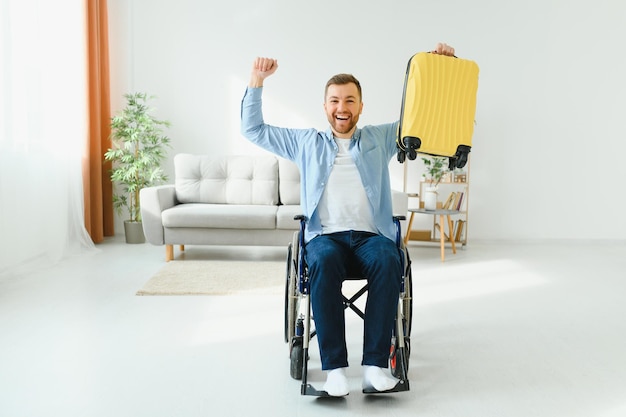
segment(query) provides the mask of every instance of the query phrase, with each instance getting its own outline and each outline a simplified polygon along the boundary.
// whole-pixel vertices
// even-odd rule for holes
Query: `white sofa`
[[[299,224],[294,218],[300,212],[300,177],[296,165],[289,161],[273,156],[218,156],[179,154],[174,157],[175,180],[173,184],[145,188],[140,191],[141,211],[144,232],[149,243],[156,245],[166,245],[166,262],[174,258],[174,245],[180,245],[182,251],[185,245],[223,245],[288,246]],[[406,215],[408,207],[407,194],[393,191],[394,214]]]

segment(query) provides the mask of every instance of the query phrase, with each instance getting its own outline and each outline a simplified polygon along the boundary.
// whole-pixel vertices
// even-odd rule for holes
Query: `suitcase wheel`
[[[416,137],[408,136],[403,138],[403,143],[405,148],[408,155],[409,160],[415,160],[417,156],[417,151],[421,146],[421,139]]]
[[[449,165],[450,170],[454,170],[456,168],[463,168],[466,164],[468,160],[468,156],[471,150],[471,147],[466,145],[459,145],[456,152],[454,156],[450,158]]]

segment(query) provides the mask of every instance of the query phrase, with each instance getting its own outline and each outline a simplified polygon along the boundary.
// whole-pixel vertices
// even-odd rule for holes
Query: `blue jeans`
[[[345,332],[345,317],[341,289],[343,281],[349,277],[366,277],[369,285],[365,311],[363,352],[362,365],[370,365],[387,368],[391,343],[391,337],[398,304],[402,272],[400,252],[394,241],[383,236],[367,232],[349,231],[317,236],[307,243],[305,255],[309,273],[310,282],[311,302],[317,335],[323,370],[329,370],[348,366]]]

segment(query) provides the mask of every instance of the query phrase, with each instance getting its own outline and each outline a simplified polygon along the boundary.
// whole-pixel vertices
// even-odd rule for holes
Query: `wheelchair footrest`
[[[396,385],[396,386],[391,389],[383,391],[379,391],[372,387],[363,388],[363,393],[368,394],[382,394],[399,392],[410,391],[409,380],[400,380]]]
[[[310,384],[302,384],[301,389],[301,395],[304,395],[320,397],[326,397],[333,398],[333,397],[329,395],[327,391],[321,391],[316,389]]]

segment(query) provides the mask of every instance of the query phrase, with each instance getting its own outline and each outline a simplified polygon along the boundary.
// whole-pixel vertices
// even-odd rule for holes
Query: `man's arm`
[[[276,71],[278,67],[278,63],[276,59],[270,58],[257,57],[254,61],[249,84],[249,87],[256,88],[263,86],[264,79],[270,76]]]
[[[256,145],[277,155],[290,160],[294,160],[300,139],[308,135],[316,135],[316,129],[290,129],[271,126],[264,122],[262,108],[262,89],[264,80],[278,69],[277,60],[270,58],[256,58],[253,64],[249,85],[244,95],[241,106],[241,132],[243,136]]]

